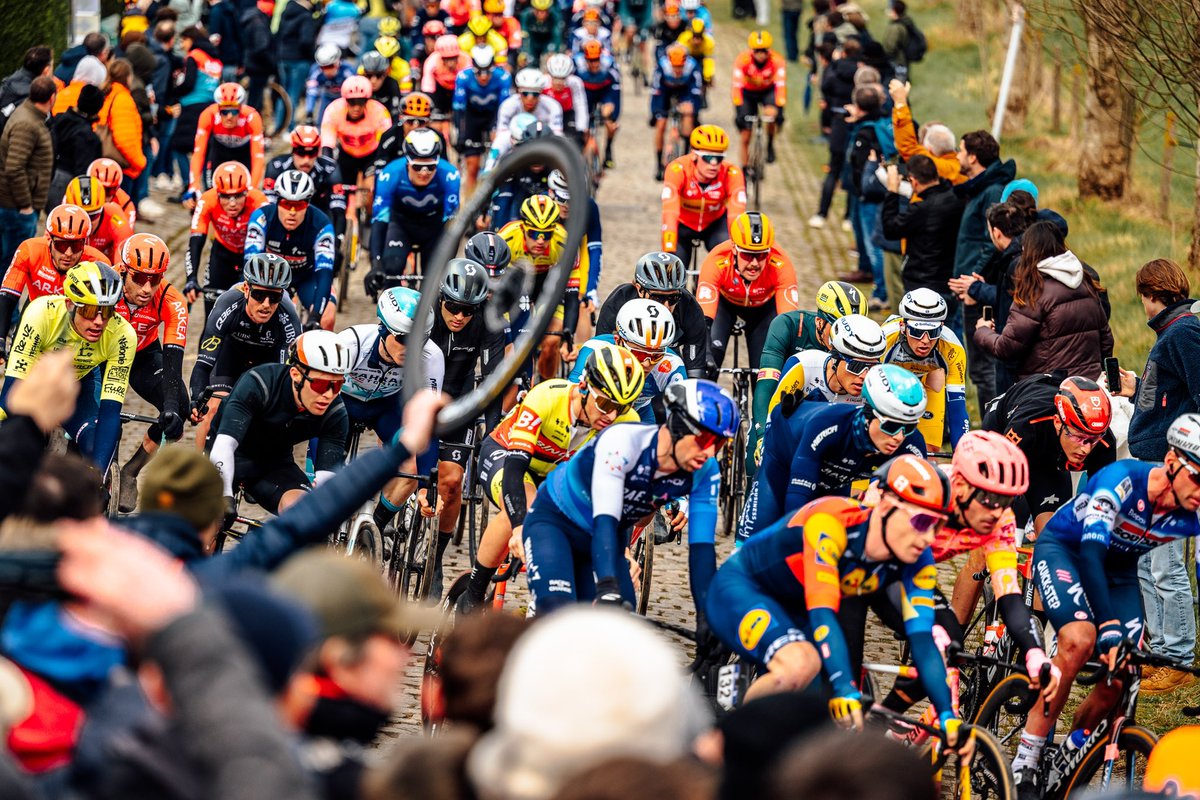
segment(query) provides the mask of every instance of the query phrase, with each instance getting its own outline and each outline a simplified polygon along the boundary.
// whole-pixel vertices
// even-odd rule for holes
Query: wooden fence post
[[[1052,132],[1060,135],[1062,131],[1061,122],[1062,56],[1061,48],[1056,46],[1054,52],[1054,61],[1052,75]]]

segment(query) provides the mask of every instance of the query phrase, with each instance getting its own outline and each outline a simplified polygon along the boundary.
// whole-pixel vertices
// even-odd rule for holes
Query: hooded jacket
[[[1138,383],[1134,413],[1129,426],[1128,441],[1131,455],[1142,460],[1161,461],[1167,451],[1166,434],[1171,422],[1181,414],[1200,410],[1200,322],[1191,311],[1192,298],[1170,305],[1147,322],[1157,336]]]
[[[1112,355],[1113,337],[1099,296],[1085,276],[1084,265],[1071,251],[1039,262],[1037,267],[1044,277],[1041,295],[1024,305],[1013,302],[1004,330],[1000,333],[986,327],[977,328],[973,334],[975,343],[997,358],[1014,364],[1018,378],[1058,370],[1095,380],[1101,373],[1102,359]]]
[[[981,173],[954,188],[955,193],[965,202],[957,239],[954,275],[959,276],[982,272],[994,252],[994,246],[988,232],[985,214],[990,205],[998,202],[1005,186],[1016,176],[1015,160],[1004,161],[996,160]]]

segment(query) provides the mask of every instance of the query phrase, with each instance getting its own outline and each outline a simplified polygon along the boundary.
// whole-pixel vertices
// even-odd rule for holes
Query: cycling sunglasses
[[[219,112],[221,116],[238,116],[241,112],[240,108],[222,108]]]
[[[709,431],[701,431],[694,434],[697,445],[702,449],[707,449],[712,446],[719,451],[725,444],[728,440],[728,438],[716,433]]]
[[[841,356],[837,356],[839,360],[844,364],[847,372],[856,377],[860,377],[866,374],[872,366],[877,364],[873,362],[866,362],[848,358]]]
[[[986,509],[992,510],[1008,508],[1016,501],[1017,497],[1013,495],[1007,495],[985,490],[976,487],[968,499],[968,504],[972,502],[977,502]]]
[[[738,257],[743,260],[755,262],[760,262],[768,260],[770,256],[770,251],[747,251],[739,248],[737,251]]]
[[[531,91],[523,91],[519,92],[520,96],[524,98],[531,98],[540,97],[541,92]]]
[[[720,165],[725,160],[725,156],[722,154],[700,154],[699,158],[707,164],[712,165]]]
[[[909,519],[909,524],[917,534],[924,534],[938,530],[947,523],[947,516],[930,512],[921,511],[910,514]]]
[[[880,429],[883,434],[890,437],[902,434],[908,436],[915,432],[918,426],[917,423],[903,423],[878,417],[876,417],[880,423]]]
[[[653,351],[633,346],[627,342],[623,345],[628,348],[635,357],[646,366],[653,366],[660,362],[665,356],[665,351]]]
[[[526,228],[525,234],[527,237],[535,241],[541,242],[550,238],[553,234],[553,230],[530,229]]]
[[[266,303],[271,305],[280,304],[282,297],[283,291],[254,287],[249,290],[249,297],[259,303]]]
[[[140,272],[132,269],[127,273],[136,286],[144,286],[148,284],[152,286],[156,286],[162,282],[165,275]]]
[[[915,329],[910,325],[906,327],[906,335],[915,340],[919,340],[930,339],[935,340],[941,337],[943,326],[939,326],[933,329]]]
[[[292,147],[292,155],[306,156],[309,157],[318,155],[319,151],[319,147]]]
[[[471,317],[478,313],[479,309],[479,305],[475,304],[469,304],[446,299],[448,300],[443,300],[443,306],[446,312],[451,315],[459,315]]]
[[[291,211],[304,211],[308,208],[309,204],[307,201],[295,201],[282,199],[278,199],[278,204],[279,208]]]
[[[367,103],[367,98],[354,98],[346,100],[347,105],[358,108],[365,107]]]
[[[245,198],[247,196],[247,192],[243,191],[242,192],[232,193],[224,193],[218,194],[219,199],[228,200],[236,200]]]
[[[59,253],[66,254],[81,252],[85,246],[84,240],[73,240],[56,238],[52,238],[51,243],[54,249]]]
[[[317,395],[323,395],[331,391],[335,395],[340,393],[345,382],[345,379],[312,378],[306,373],[303,378]]]
[[[94,320],[98,315],[106,322],[113,317],[116,311],[115,306],[101,306],[86,304],[79,304],[74,307],[75,312],[80,316],[87,320]]]
[[[603,414],[612,414],[619,416],[627,411],[632,406],[629,404],[620,404],[603,394],[600,389],[589,383],[589,395],[593,400],[598,410]]]
[[[670,306],[676,304],[681,300],[682,292],[673,292],[661,293],[648,291],[639,287],[642,297],[657,302]]]
[[[1068,437],[1073,441],[1081,445],[1094,445],[1100,442],[1104,438],[1104,434],[1086,434],[1078,432],[1068,426],[1062,425]]]
[[[382,79],[386,77],[388,73],[386,72],[365,72],[364,75],[370,79]]]
[[[437,163],[429,164],[410,163],[410,167],[415,171],[424,174],[435,172],[437,168]]]
[[[1185,470],[1188,477],[1193,484],[1200,486],[1200,470],[1191,464],[1188,457],[1177,452],[1180,463]]]

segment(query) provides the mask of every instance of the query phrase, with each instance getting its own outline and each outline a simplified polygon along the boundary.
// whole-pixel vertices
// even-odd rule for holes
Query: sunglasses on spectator
[[[116,310],[115,306],[102,306],[83,304],[75,305],[75,312],[80,316],[87,320],[93,320],[98,316],[106,322],[114,315]]]
[[[53,247],[57,252],[65,254],[81,252],[85,246],[85,242],[81,240],[73,240],[56,238],[52,238],[51,243]]]
[[[593,385],[589,384],[589,395],[594,402],[598,410],[603,414],[615,414],[617,417],[624,413],[630,408],[630,404],[620,404],[601,393],[599,389]]]
[[[909,524],[916,533],[921,534],[925,534],[940,529],[947,521],[947,517],[944,515],[923,511],[919,511],[910,514],[909,519]]]
[[[701,154],[699,159],[710,165],[719,165],[724,161],[725,156],[721,154]]]
[[[866,362],[839,356],[838,358],[845,367],[846,371],[856,377],[864,375],[875,364],[871,362]]]
[[[292,154],[302,156],[316,156],[319,152],[319,147],[301,147],[297,146],[292,148]]]
[[[770,256],[770,251],[749,251],[738,249],[737,252],[739,258],[746,261],[759,262],[766,261]]]
[[[968,504],[972,502],[977,502],[986,509],[992,510],[1008,508],[1016,501],[1017,497],[1013,495],[1007,495],[985,490],[976,487],[968,500]]]
[[[279,304],[282,298],[282,291],[255,287],[249,290],[249,297],[259,303],[264,303],[272,305]]]
[[[323,395],[332,391],[334,395],[340,393],[345,382],[344,379],[312,378],[305,372],[303,380],[308,383],[314,393],[318,395]]]
[[[907,437],[917,430],[917,423],[904,423],[879,417],[875,417],[880,421],[880,430],[886,436],[892,437],[902,434]]]
[[[247,192],[243,191],[242,192],[232,193],[223,193],[218,195],[219,199],[226,200],[237,200],[245,198],[247,196]]]
[[[415,171],[424,174],[435,172],[437,168],[437,163],[429,164],[410,163],[410,167]]]
[[[290,211],[303,211],[307,209],[309,204],[307,201],[296,201],[281,199],[278,202],[278,206],[282,209]]]
[[[451,315],[460,315],[470,317],[475,315],[479,311],[479,306],[474,304],[469,304],[451,300],[443,300],[443,306],[447,313]]]
[[[138,286],[144,286],[148,284],[152,286],[156,286],[163,281],[163,274],[146,273],[133,270],[129,270],[128,274],[133,283]]]

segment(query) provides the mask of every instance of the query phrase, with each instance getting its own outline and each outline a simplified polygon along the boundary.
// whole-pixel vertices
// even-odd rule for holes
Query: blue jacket
[[[1151,350],[1138,385],[1134,413],[1128,430],[1128,442],[1131,455],[1141,460],[1162,461],[1167,450],[1166,435],[1169,424],[1181,414],[1200,410],[1200,321],[1191,312],[1192,299],[1186,299],[1168,307],[1147,322],[1156,333],[1157,339]]]
[[[988,166],[982,173],[955,187],[954,191],[964,200],[965,204],[957,238],[954,277],[983,272],[995,249],[987,228],[985,213],[990,206],[998,202],[1005,186],[1016,176],[1015,160],[1004,162],[998,160]]]

